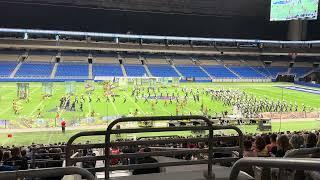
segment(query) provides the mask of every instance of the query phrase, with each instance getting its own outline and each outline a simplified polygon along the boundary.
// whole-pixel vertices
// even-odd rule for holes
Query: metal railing
[[[318,147],[314,148],[304,148],[291,150],[286,153],[284,157],[285,158],[295,158],[299,156],[311,155],[320,154],[320,148]]]
[[[93,180],[96,178],[87,170],[82,168],[76,167],[69,167],[61,168],[63,167],[59,168],[46,168],[40,169],[24,170],[8,172],[0,172],[0,179],[14,179],[33,178],[44,178],[56,176],[57,177],[68,175],[72,175],[77,174],[82,176],[86,179],[89,180]]]
[[[78,162],[88,161],[105,160],[105,167],[99,168],[90,168],[89,171],[96,172],[105,171],[105,179],[109,179],[109,172],[116,170],[131,170],[145,168],[154,168],[172,166],[174,166],[204,164],[208,164],[208,177],[212,179],[213,175],[212,169],[213,163],[226,162],[233,162],[242,157],[243,151],[243,135],[240,129],[234,126],[215,126],[208,118],[201,116],[160,116],[156,117],[139,117],[121,118],[114,121],[109,125],[106,131],[81,132],[71,137],[67,143],[66,152],[66,165],[71,166]],[[116,135],[126,133],[158,132],[183,131],[193,131],[195,130],[203,130],[208,132],[208,137],[164,139],[131,141],[111,142],[111,136],[112,134]],[[110,166],[110,160],[113,158],[132,158],[154,156],[163,156],[175,154],[184,154],[189,153],[197,154],[202,153],[208,153],[208,160],[192,160],[180,162],[151,163],[143,164],[120,165],[116,166]],[[157,144],[180,143],[197,143],[199,142],[203,142],[207,143],[208,149],[169,150],[167,151],[158,151],[121,154],[114,155],[110,153],[110,147],[117,146],[147,145],[149,146]],[[203,120],[205,125],[197,126],[171,127],[124,129],[113,129],[118,123],[148,121],[187,120]],[[238,146],[232,147],[214,147],[214,142],[224,140],[235,140],[235,136],[214,136],[214,130],[230,129],[235,130],[238,134]],[[87,157],[82,157],[70,158],[73,150],[82,148],[84,149],[93,148],[104,148],[105,156]],[[105,143],[76,145],[72,144],[76,139],[85,136],[105,136]],[[228,151],[239,151],[239,157],[227,157],[214,159],[214,153],[217,152],[222,153]]]
[[[285,167],[286,169],[299,170],[304,170],[319,171],[320,169],[320,163],[319,159],[305,158],[301,159],[297,158],[292,158],[288,159],[284,158],[243,158],[239,160],[233,165],[230,175],[229,180],[237,180],[238,175],[241,170],[249,167],[256,166],[262,167],[265,168],[281,168]]]

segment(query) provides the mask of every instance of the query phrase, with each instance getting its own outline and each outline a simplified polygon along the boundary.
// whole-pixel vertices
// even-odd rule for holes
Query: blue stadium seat
[[[136,77],[140,76],[144,76],[148,73],[144,70],[146,69],[141,65],[124,65],[127,75],[127,76]]]
[[[269,74],[271,74],[272,78],[276,78],[279,73],[284,73],[288,71],[288,68],[286,67],[266,67],[267,71],[271,73]]]
[[[179,77],[179,76],[173,68],[169,65],[148,65],[148,67],[152,75],[156,77]]]
[[[122,70],[120,66],[121,65],[107,64],[94,64],[93,67],[93,76],[123,76]]]
[[[88,77],[88,64],[84,64],[66,63],[60,63],[58,66],[57,70],[56,75],[57,78],[62,77]]]
[[[208,75],[197,66],[189,65],[176,65],[176,67],[181,74],[185,77],[189,78],[198,77],[208,77]]]
[[[44,63],[23,63],[20,67],[15,76],[18,77],[34,77],[32,76],[41,77],[49,77],[51,74],[52,70],[54,66],[54,64]]]
[[[264,78],[266,77],[256,71],[250,67],[248,66],[229,66],[229,68],[240,76],[244,78]]]
[[[268,69],[262,66],[253,66],[254,70],[255,69],[267,77],[271,77],[271,73],[267,70]]]
[[[0,76],[1,76],[5,77],[10,76],[10,75],[17,65],[17,63],[15,62],[0,62]]]
[[[295,76],[300,77],[312,70],[314,68],[308,67],[295,67],[291,69],[291,73],[297,75]]]
[[[203,67],[208,73],[214,77],[219,78],[238,78],[238,77],[226,68],[224,66],[220,65],[216,65],[214,66],[203,66]]]

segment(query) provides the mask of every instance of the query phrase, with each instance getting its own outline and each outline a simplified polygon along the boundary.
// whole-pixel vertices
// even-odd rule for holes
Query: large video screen
[[[298,19],[309,20],[313,20],[317,19],[318,11],[318,6],[319,0],[271,0],[271,6],[270,21],[282,21]]]

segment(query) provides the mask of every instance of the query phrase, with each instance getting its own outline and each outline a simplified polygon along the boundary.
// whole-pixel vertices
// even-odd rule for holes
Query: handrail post
[[[212,124],[209,131],[209,140],[208,144],[209,148],[208,153],[208,180],[214,180],[215,178],[214,176],[212,166],[213,168],[213,131]]]
[[[34,169],[35,169],[35,148],[32,148],[32,157],[31,168]]]
[[[175,120],[194,119],[203,120],[206,124],[206,126],[209,126],[209,143],[208,141],[209,148],[209,152],[208,159],[209,157],[208,168],[208,178],[211,180],[213,179],[212,165],[213,163],[213,130],[214,130],[212,122],[207,118],[203,116],[155,116],[153,117],[126,117],[117,119],[110,123],[106,131],[105,142],[105,179],[109,179],[110,159],[109,155],[110,157],[111,136],[111,131],[113,127],[117,124],[121,122],[138,121],[145,121],[166,120]]]

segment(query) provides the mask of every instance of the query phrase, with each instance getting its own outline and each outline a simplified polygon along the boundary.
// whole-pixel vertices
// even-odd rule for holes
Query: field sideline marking
[[[125,92],[124,91],[125,96],[127,96],[130,100],[132,103],[136,105],[136,107],[138,107],[144,115],[146,114],[145,111],[144,112],[140,105],[135,102],[132,98],[133,97],[131,97]]]
[[[51,139],[53,135],[53,133],[51,133],[47,144],[50,144]]]

